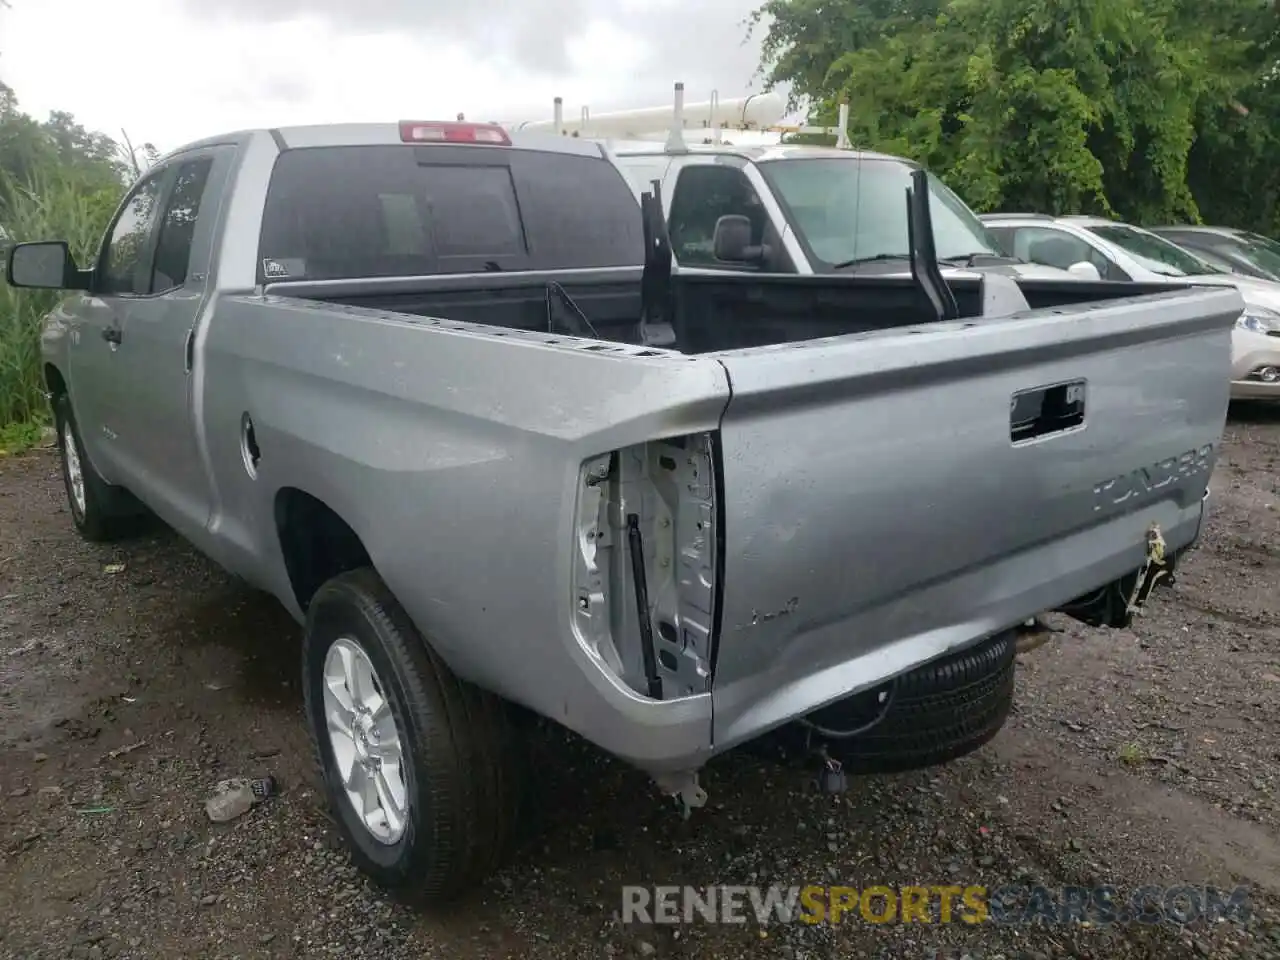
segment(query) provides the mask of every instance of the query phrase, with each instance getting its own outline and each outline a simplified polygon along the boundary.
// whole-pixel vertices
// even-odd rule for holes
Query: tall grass
[[[81,266],[91,263],[121,193],[112,189],[87,190],[73,173],[55,167],[21,184],[0,172],[0,222],[12,242],[48,239],[65,239]],[[43,421],[48,415],[40,352],[40,334],[43,317],[55,306],[62,295],[55,291],[17,290],[0,281],[0,428]]]

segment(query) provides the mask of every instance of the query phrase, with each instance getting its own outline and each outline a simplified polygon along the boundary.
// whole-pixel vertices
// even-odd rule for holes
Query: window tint
[[[425,231],[426,225],[418,207],[417,198],[411,194],[379,194],[378,198],[382,208],[382,217],[386,228],[388,249],[391,254],[426,256],[429,250]]]
[[[512,165],[534,269],[596,268],[640,266],[645,258],[642,221],[638,201],[623,173],[603,158],[526,151],[513,153]]]
[[[278,158],[267,195],[260,244],[260,279],[326,279],[634,265],[644,262],[639,209],[622,174],[602,158],[471,147],[406,145],[308,148],[287,151]]]
[[[435,240],[437,254],[442,258],[466,256],[490,258],[525,254],[526,250],[511,172],[507,166],[467,166],[433,165],[426,168],[426,194],[429,220]]]
[[[145,294],[150,292],[151,266],[149,243],[155,221],[159,190],[163,172],[157,172],[141,182],[127,200],[108,237],[100,262],[98,291],[109,294]]]
[[[212,166],[212,159],[207,157],[183,163],[178,169],[161,224],[157,242],[151,291],[159,292],[180,287],[185,283],[189,266],[196,224],[204,192]]]
[[[728,215],[747,216],[752,225],[752,245],[762,244],[768,218],[757,193],[742,171],[734,167],[707,164],[690,166],[679,173],[671,203],[668,229],[673,253],[679,263],[694,266],[726,266],[715,258],[713,243],[715,227],[720,217]]]

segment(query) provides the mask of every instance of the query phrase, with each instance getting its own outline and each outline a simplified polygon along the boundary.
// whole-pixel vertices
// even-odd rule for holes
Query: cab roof
[[[209,137],[183,145],[165,155],[164,159],[195,149],[214,145],[237,144],[256,137],[270,136],[283,149],[336,146],[403,145],[398,122],[304,125],[240,130]],[[486,144],[476,145],[476,149],[526,149],[603,159],[605,155],[600,144],[592,140],[556,135],[552,133],[507,131],[511,143],[510,147]],[[450,123],[454,121],[434,121],[422,120],[421,123]],[[432,143],[420,143],[416,146],[432,146]],[[477,126],[492,126],[478,122]]]
[[[652,141],[606,141],[605,145],[616,156],[678,156],[690,154],[705,155],[735,156],[754,162],[790,159],[837,159],[883,161],[894,161],[914,167],[919,165],[908,159],[871,151],[859,151],[817,146],[786,144],[752,145],[741,146],[725,144],[687,144],[683,151],[668,151],[663,143]]]

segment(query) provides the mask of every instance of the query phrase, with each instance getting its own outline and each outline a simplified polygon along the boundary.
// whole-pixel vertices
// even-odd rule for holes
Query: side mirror
[[[1102,277],[1096,265],[1088,261],[1082,261],[1073,264],[1068,267],[1068,272],[1077,277],[1083,280],[1101,281]]]
[[[716,260],[729,262],[750,263],[758,262],[764,259],[766,252],[763,246],[751,244],[752,226],[750,219],[742,215],[725,215],[718,218],[713,235],[713,255]]]
[[[6,279],[9,285],[16,288],[78,290],[88,289],[87,271],[80,271],[65,241],[42,241],[16,244],[10,249],[7,260]]]

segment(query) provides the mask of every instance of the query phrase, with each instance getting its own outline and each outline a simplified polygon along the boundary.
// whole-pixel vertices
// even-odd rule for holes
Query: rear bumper
[[[1132,572],[1144,562],[1144,536],[1151,523],[1159,523],[1169,550],[1182,554],[1199,539],[1208,492],[1187,508],[1170,500],[931,586],[884,606],[836,623],[818,625],[794,637],[768,670],[725,686],[717,684],[713,693],[664,702],[648,700],[625,688],[599,664],[590,686],[602,696],[587,709],[593,721],[579,732],[600,747],[639,768],[653,773],[701,767],[708,759],[822,707],[871,688],[934,659],[964,648]],[[726,735],[711,742],[711,696],[717,707],[737,717]],[[848,642],[850,637],[896,635],[900,638],[872,649]]]

